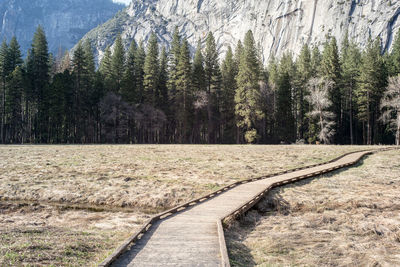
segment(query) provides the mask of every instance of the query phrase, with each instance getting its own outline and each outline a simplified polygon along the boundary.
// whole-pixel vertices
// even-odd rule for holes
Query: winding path
[[[242,214],[259,201],[271,188],[315,176],[355,164],[364,156],[380,150],[370,150],[348,154],[334,161],[317,166],[278,175],[255,181],[246,182],[223,192],[209,199],[196,203],[191,206],[176,210],[151,222],[140,237],[134,240],[134,244],[130,241],[120,248],[104,262],[99,266],[229,266],[229,264],[221,221],[227,217]]]

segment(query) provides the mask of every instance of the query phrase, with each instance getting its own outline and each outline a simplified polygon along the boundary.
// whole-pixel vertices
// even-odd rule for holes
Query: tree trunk
[[[400,111],[398,111],[397,116],[397,124],[396,139],[396,145],[399,146],[400,144]]]
[[[351,145],[354,145],[353,128],[353,105],[352,100],[353,102],[352,97],[353,97],[352,95],[352,91],[350,88],[350,115],[349,113],[350,117],[350,141]]]
[[[211,95],[208,91],[207,111],[208,115],[208,128],[207,126],[208,134],[208,140],[207,140],[209,144],[213,143],[213,125],[212,110]]]

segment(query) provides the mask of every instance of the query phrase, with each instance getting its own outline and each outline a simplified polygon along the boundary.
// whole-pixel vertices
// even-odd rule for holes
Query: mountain
[[[49,43],[49,50],[55,54],[61,46],[62,49],[71,49],[87,32],[111,18],[120,10],[126,6],[115,3],[111,0],[0,0],[0,38],[9,40],[15,35],[19,41],[23,53],[25,53],[30,46],[36,27],[40,24],[44,27]]]
[[[273,54],[278,56],[289,50],[297,54],[304,43],[321,46],[328,34],[336,37],[340,43],[346,31],[361,46],[365,45],[369,37],[374,38],[379,35],[382,39],[384,48],[389,50],[394,35],[400,25],[398,18],[400,13],[400,1],[373,0],[246,0],[134,0],[129,6],[112,19],[89,32],[84,38],[92,41],[100,58],[106,46],[112,43],[120,32],[127,45],[133,38],[137,41],[148,39],[152,30],[156,33],[160,42],[167,46],[171,39],[174,28],[178,26],[181,33],[188,38],[190,43],[193,47],[200,37],[203,41],[210,30],[214,33],[222,53],[226,50],[229,45],[234,47],[239,39],[242,39],[248,30],[252,30],[257,41],[263,49],[262,53],[265,61]]]

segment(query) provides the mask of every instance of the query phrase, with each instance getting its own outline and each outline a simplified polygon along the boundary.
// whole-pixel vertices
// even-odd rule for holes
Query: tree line
[[[79,42],[71,54],[54,56],[49,53],[45,33],[40,25],[33,37],[32,45],[23,61],[17,39],[13,38],[9,43],[4,40],[0,48],[1,122],[0,143],[195,143],[220,144],[243,143],[313,143],[358,144],[399,143],[400,135],[399,76],[400,70],[400,34],[395,38],[392,52],[382,53],[381,39],[370,40],[363,50],[346,36],[339,50],[336,38],[328,36],[322,50],[304,45],[296,60],[289,51],[278,58],[271,57],[266,67],[262,64],[261,47],[255,42],[252,32],[248,31],[243,41],[239,41],[234,50],[229,47],[222,61],[213,34],[208,33],[204,47],[200,39],[193,55],[187,40],[175,29],[169,51],[164,47],[160,48],[156,34],[152,34],[146,44],[133,41],[126,50],[120,36],[116,38],[113,48],[107,47],[97,68],[92,46],[88,41]]]

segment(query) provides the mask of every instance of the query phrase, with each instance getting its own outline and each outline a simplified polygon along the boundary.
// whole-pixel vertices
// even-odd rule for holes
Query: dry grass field
[[[258,206],[239,221],[233,223],[227,233],[227,242],[232,266],[400,266],[400,151],[389,151],[370,156],[353,168],[279,188],[273,190]]]
[[[0,266],[21,265],[74,266],[94,266],[107,256],[120,242],[130,235],[148,218],[153,214],[217,189],[238,180],[264,175],[286,169],[322,162],[336,157],[344,153],[365,148],[355,147],[323,146],[243,146],[149,145],[137,146],[119,145],[71,146],[0,146]]]

